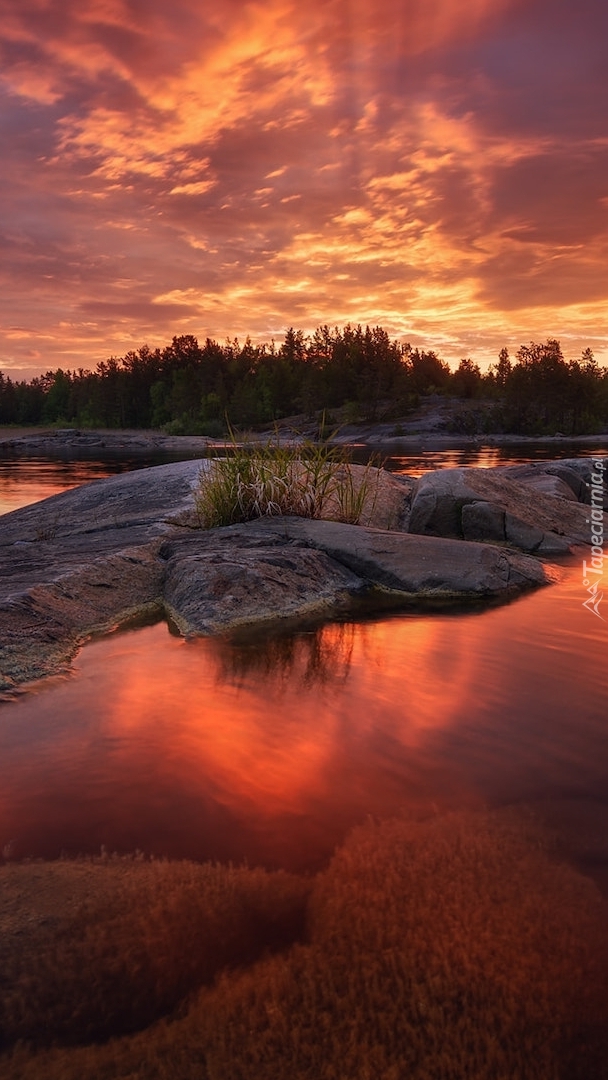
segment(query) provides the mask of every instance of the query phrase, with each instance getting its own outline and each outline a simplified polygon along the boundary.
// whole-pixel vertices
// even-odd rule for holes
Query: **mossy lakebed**
[[[599,1080],[606,1075],[608,943],[607,903],[589,880],[556,858],[549,839],[523,810],[453,814],[422,820],[395,819],[354,829],[327,868],[311,878],[254,870],[139,861],[89,864],[95,886],[82,906],[42,925],[11,954],[4,947],[2,1024],[5,1053],[0,1062],[5,1080],[135,1077],[210,1080],[399,1077],[484,1078],[514,1075],[529,1080]],[[14,870],[44,876],[44,865],[3,869],[0,881]],[[103,877],[115,875],[110,891]],[[64,878],[69,893],[69,863]]]

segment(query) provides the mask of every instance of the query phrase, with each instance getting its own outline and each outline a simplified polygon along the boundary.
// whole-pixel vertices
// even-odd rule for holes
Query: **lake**
[[[118,850],[200,859],[234,860],[303,870],[321,866],[353,823],[406,809],[424,813],[458,807],[530,803],[559,835],[564,851],[608,892],[608,672],[606,662],[608,623],[583,607],[582,555],[571,555],[557,565],[558,582],[507,605],[473,613],[410,614],[327,624],[306,632],[268,635],[241,646],[219,638],[185,642],[160,623],[113,634],[82,648],[70,675],[46,680],[0,705],[0,844],[15,858]],[[104,462],[30,463],[24,469],[12,462],[12,497],[25,498],[65,479],[68,486],[101,473]],[[420,463],[403,457],[395,471],[414,472]]]
[[[0,515],[87,482],[130,470],[197,457],[196,453],[140,453],[129,455],[114,453],[99,454],[82,452],[78,457],[57,454],[53,456],[26,455],[0,450]],[[607,451],[599,445],[582,447],[578,444],[564,441],[559,445],[543,443],[513,443],[503,447],[489,445],[454,448],[426,449],[422,444],[409,446],[406,453],[398,443],[387,444],[379,450],[370,450],[362,446],[352,447],[352,459],[363,464],[371,458],[380,460],[388,471],[417,477],[434,469],[464,466],[484,468],[553,458],[558,455],[562,457],[589,456]]]

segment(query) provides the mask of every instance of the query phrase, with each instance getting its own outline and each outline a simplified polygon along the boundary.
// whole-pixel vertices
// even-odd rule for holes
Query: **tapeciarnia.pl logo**
[[[590,525],[591,558],[589,563],[583,559],[583,585],[589,595],[582,605],[603,620],[599,610],[604,594],[601,590],[603,582],[604,552],[603,514],[604,498],[604,474],[606,466],[604,459],[594,458],[592,462],[591,485],[591,503],[590,516],[587,520]]]

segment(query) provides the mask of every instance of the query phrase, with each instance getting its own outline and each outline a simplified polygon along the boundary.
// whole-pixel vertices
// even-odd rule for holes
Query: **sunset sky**
[[[604,0],[90,0],[0,0],[0,275],[0,370],[20,378],[51,369],[89,367],[144,343],[163,345],[177,334],[280,342],[288,325],[310,332],[318,325],[379,324],[397,338],[434,349],[452,363],[467,355],[486,367],[503,347],[558,336],[567,358],[588,345],[608,364],[608,6]]]

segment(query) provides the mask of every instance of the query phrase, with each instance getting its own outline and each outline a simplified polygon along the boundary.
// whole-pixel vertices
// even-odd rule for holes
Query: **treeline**
[[[231,341],[221,344],[208,338],[202,346],[194,336],[180,336],[162,349],[142,348],[99,363],[95,371],[50,371],[29,381],[14,381],[0,371],[0,424],[51,424],[109,428],[160,428],[170,433],[220,436],[228,426],[261,426],[294,414],[310,417],[338,410],[341,422],[390,420],[406,416],[417,407],[422,396],[437,394],[463,399],[466,404],[455,414],[451,429],[457,432],[509,432],[525,434],[596,433],[608,425],[608,369],[599,366],[588,348],[579,359],[565,360],[558,340],[521,347],[512,361],[505,348],[486,374],[470,359],[463,359],[455,371],[435,353],[393,341],[381,327],[348,326],[342,329],[321,326],[310,336],[289,328],[280,347]]]

